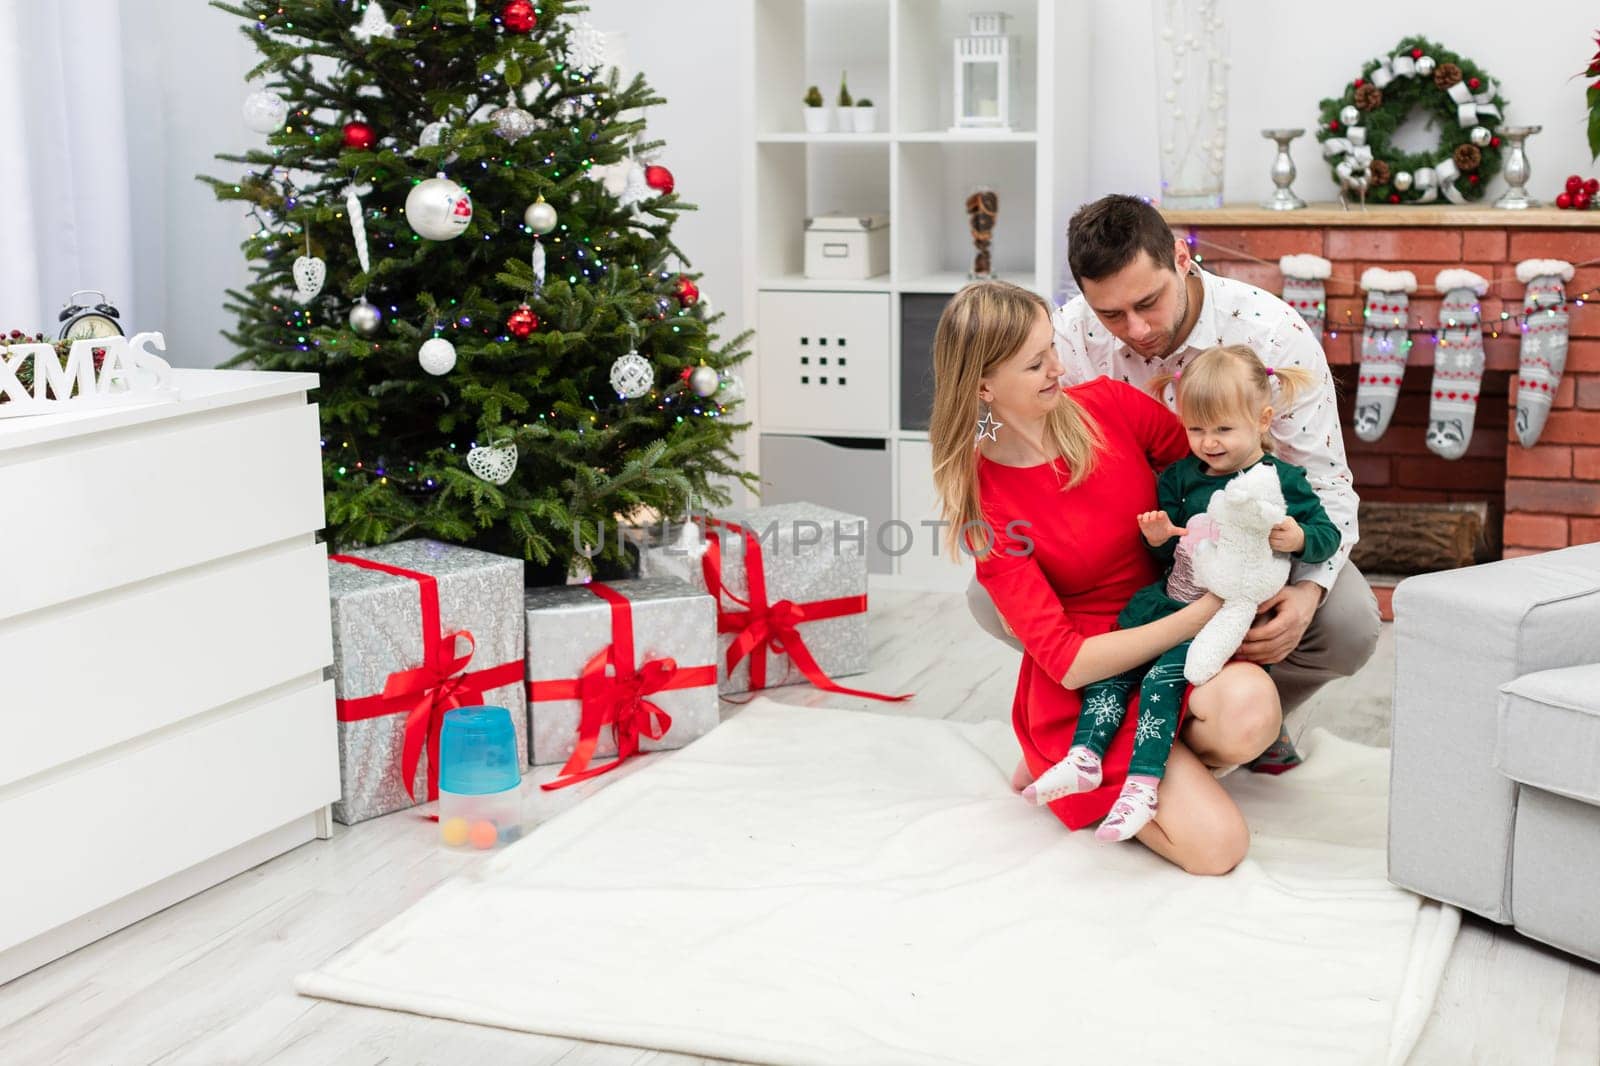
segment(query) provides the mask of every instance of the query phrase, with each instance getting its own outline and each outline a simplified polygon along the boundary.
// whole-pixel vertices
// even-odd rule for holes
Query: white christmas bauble
[[[473,209],[470,197],[461,186],[441,174],[416,184],[407,196],[405,208],[407,220],[415,232],[430,240],[448,240],[460,235],[471,222]]]
[[[492,447],[472,446],[467,456],[467,464],[474,475],[497,486],[505,485],[515,472],[519,458],[517,446],[513,441]]]
[[[1470,132],[1469,136],[1472,143],[1480,148],[1489,146],[1492,139],[1492,134],[1490,130],[1481,126],[1475,126]]]
[[[695,368],[690,375],[689,382],[691,388],[696,395],[706,399],[716,393],[720,383],[717,371],[711,367],[702,365]]]
[[[245,99],[242,109],[242,117],[247,127],[256,133],[269,134],[282,128],[285,124],[288,112],[288,104],[277,93],[263,90],[252,93]]]
[[[526,226],[534,233],[540,235],[548,234],[555,229],[558,221],[558,216],[554,207],[542,199],[532,204],[525,210],[524,219]]]
[[[489,118],[494,124],[496,133],[512,144],[535,131],[535,120],[529,112],[517,107],[502,107],[490,113]]]
[[[292,275],[296,288],[295,300],[303,305],[307,304],[321,292],[326,278],[326,262],[319,257],[304,255],[297,258],[292,265]]]
[[[433,375],[444,375],[454,368],[457,360],[456,350],[451,342],[443,338],[435,337],[423,343],[418,352],[419,363],[426,372]]]
[[[1417,74],[1422,77],[1431,77],[1435,71],[1436,67],[1436,62],[1434,58],[1430,56],[1425,55],[1416,59],[1415,66]]]
[[[610,383],[619,396],[629,399],[637,399],[647,394],[654,384],[654,371],[649,362],[635,351],[630,352],[614,361],[610,371]]]
[[[1392,175],[1391,182],[1396,191],[1401,192],[1409,191],[1413,184],[1413,176],[1410,172],[1404,171],[1397,171]]]
[[[418,140],[420,145],[432,147],[440,144],[444,131],[448,129],[448,124],[443,121],[436,120],[425,125],[420,132]]]
[[[1358,108],[1352,105],[1347,105],[1341,109],[1339,116],[1340,122],[1347,127],[1356,125],[1360,122],[1361,114]]]
[[[349,314],[349,323],[352,329],[361,336],[368,337],[375,335],[378,331],[381,325],[383,317],[381,311],[374,305],[363,299],[352,308]]]

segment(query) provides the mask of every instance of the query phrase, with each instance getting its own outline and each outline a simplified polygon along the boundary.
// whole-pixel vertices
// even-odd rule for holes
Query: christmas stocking
[[[1395,408],[1408,354],[1409,342],[1406,327],[1409,311],[1409,294],[1416,290],[1416,279],[1410,271],[1390,271],[1370,267],[1361,275],[1360,284],[1366,295],[1362,352],[1355,403],[1354,432],[1359,439],[1370,442],[1378,440],[1386,430]]]
[[[1569,316],[1565,309],[1564,284],[1572,279],[1575,270],[1571,264],[1558,260],[1531,259],[1518,263],[1516,275],[1526,286],[1517,401],[1516,429],[1520,443],[1528,449],[1537,443],[1559,386],[1567,354]]]
[[[1440,310],[1440,327],[1431,392],[1427,444],[1430,450],[1446,459],[1458,459],[1466,452],[1472,434],[1485,360],[1480,323],[1480,300],[1489,287],[1486,279],[1467,269],[1446,269],[1436,275],[1435,288],[1444,295]]]
[[[1302,316],[1315,339],[1321,344],[1325,319],[1325,291],[1324,280],[1331,275],[1331,262],[1320,256],[1308,254],[1282,256],[1279,265],[1284,278],[1282,299]]]

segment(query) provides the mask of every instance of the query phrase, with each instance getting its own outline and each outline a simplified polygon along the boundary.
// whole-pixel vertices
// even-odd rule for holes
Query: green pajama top
[[[1301,527],[1306,538],[1302,549],[1290,557],[1308,563],[1322,562],[1333,556],[1342,538],[1310,485],[1303,469],[1266,454],[1258,463],[1226,475],[1212,476],[1203,461],[1190,454],[1167,467],[1158,478],[1158,504],[1175,526],[1184,527],[1192,517],[1205,513],[1213,495],[1246,469],[1265,463],[1277,472],[1288,513]],[[1150,549],[1165,567],[1161,580],[1136,592],[1117,620],[1120,628],[1128,629],[1165,617],[1186,605],[1166,595],[1166,580],[1171,570],[1179,538],[1173,537],[1164,544]]]

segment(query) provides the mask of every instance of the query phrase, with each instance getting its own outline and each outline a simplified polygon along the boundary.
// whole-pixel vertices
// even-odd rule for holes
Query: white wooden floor
[[[132,1064],[337,1064],[343,1066],[460,1063],[584,1066],[681,1066],[707,1059],[525,1034],[300,998],[291,991],[291,980],[397,914],[454,871],[481,858],[440,850],[431,824],[406,812],[337,831],[332,841],[311,843],[0,988],[0,1065],[13,1066]],[[1429,1025],[1412,1060],[1416,1066],[1594,1066],[1600,1062],[1600,970],[1477,920],[1465,923]],[[770,693],[783,702],[859,707],[877,712],[973,720],[1008,717],[1017,656],[976,630],[959,595],[875,590],[872,627],[876,670],[852,682],[880,690],[917,692],[918,698],[900,706],[841,699],[803,687]],[[1326,689],[1290,722],[1293,732],[1319,725],[1364,743],[1386,744],[1393,655],[1389,633],[1363,674]],[[529,814],[545,818],[606,779],[550,796],[526,787]]]

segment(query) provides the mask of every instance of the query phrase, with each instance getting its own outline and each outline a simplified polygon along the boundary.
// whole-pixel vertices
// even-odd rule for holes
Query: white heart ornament
[[[509,481],[516,469],[518,461],[518,451],[515,443],[508,443],[490,447],[472,447],[467,456],[468,466],[476,476],[497,486],[503,485]]]
[[[296,301],[302,304],[307,304],[321,292],[326,279],[326,264],[321,258],[309,256],[300,256],[295,261],[292,268],[292,273],[296,288]]]

